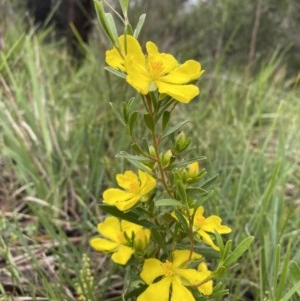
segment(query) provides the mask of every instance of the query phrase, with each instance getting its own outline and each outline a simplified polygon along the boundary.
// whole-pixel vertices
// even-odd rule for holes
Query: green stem
[[[157,163],[160,176],[160,180],[166,191],[172,199],[173,197],[174,199],[174,194],[167,184],[167,180],[162,163],[160,159],[159,152],[159,145],[160,139],[156,132],[156,125],[158,120],[157,119],[154,129],[151,133],[152,140],[156,158],[155,159],[156,163]],[[154,120],[155,120],[155,115],[156,113],[152,103],[151,95],[148,94],[143,97],[145,107],[149,114],[151,114]]]

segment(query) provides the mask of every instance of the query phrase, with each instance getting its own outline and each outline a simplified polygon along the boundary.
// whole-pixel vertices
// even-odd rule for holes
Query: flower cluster
[[[121,1],[126,34],[117,37],[111,16],[105,13],[101,2],[95,2],[100,23],[114,47],[106,52],[107,70],[122,78],[138,92],[144,106],[143,112],[134,108],[135,98],[124,103],[122,113],[118,114],[122,123],[127,127],[134,155],[123,152],[118,155],[138,167],[137,173],[131,170],[116,175],[116,181],[119,188],[108,188],[103,193],[102,210],[109,214],[98,226],[99,237],[92,238],[90,244],[97,251],[109,253],[113,262],[127,267],[127,274],[134,278],[136,291],[128,286],[125,291],[130,291],[130,300],[145,301],[159,300],[166,301],[193,301],[212,297],[214,293],[214,283],[227,267],[226,262],[232,262],[245,251],[250,242],[245,243],[230,260],[225,260],[230,255],[230,242],[224,246],[221,235],[230,233],[231,229],[222,223],[221,218],[216,215],[204,216],[204,200],[208,195],[204,178],[206,171],[199,164],[201,156],[185,160],[184,156],[191,150],[190,145],[192,139],[187,137],[181,128],[186,122],[170,124],[172,113],[178,103],[188,103],[200,93],[196,82],[204,72],[199,62],[189,59],[181,65],[171,54],[159,52],[158,48],[151,40],[145,44],[146,54],[137,39],[139,25],[134,32],[129,29],[127,10],[129,1]],[[143,137],[136,136],[137,120],[141,116],[144,123]],[[217,264],[213,262],[216,258],[220,258]]]
[[[128,35],[119,37],[119,48],[114,48],[106,52],[106,61],[108,65],[125,73],[127,82],[142,95],[147,95],[149,92],[157,90],[161,94],[165,94],[182,103],[188,103],[199,94],[199,88],[191,82],[199,79],[203,71],[199,62],[193,60],[189,60],[180,65],[177,60],[170,54],[160,53],[157,46],[152,41],[146,42],[147,55],[144,54],[138,40],[132,36]]]

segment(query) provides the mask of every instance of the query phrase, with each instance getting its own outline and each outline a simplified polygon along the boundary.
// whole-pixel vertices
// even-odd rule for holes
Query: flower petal
[[[187,280],[190,285],[195,285],[200,282],[207,278],[206,274],[203,275],[202,273],[194,269],[177,269],[177,274],[186,280]]]
[[[148,288],[137,298],[137,301],[168,301],[169,299],[169,294],[171,282],[169,277],[167,277],[153,284],[150,284]],[[185,300],[183,299],[179,300],[181,301]]]
[[[188,103],[195,97],[200,94],[199,88],[196,86],[191,84],[185,85],[178,85],[167,83],[166,83],[160,79],[160,80],[155,81],[156,86],[157,84],[158,90],[161,93],[167,94],[176,100],[183,103]]]
[[[172,290],[171,301],[195,301],[195,299],[190,291],[184,286],[183,286],[177,278],[178,277],[174,277],[172,283]],[[157,300],[159,300],[158,298]]]
[[[149,91],[151,82],[152,84],[152,79],[146,69],[146,64],[145,59],[142,64],[138,64],[134,58],[131,57],[125,60],[127,61],[125,62],[127,75],[126,80],[130,85],[140,93],[144,95],[148,94],[150,90]]]
[[[134,193],[130,192],[115,188],[110,188],[106,190],[105,190],[103,194],[103,202],[113,205],[118,202],[128,201],[126,200],[128,200],[134,196]]]
[[[136,174],[129,170],[130,171],[125,171],[125,173],[123,174],[119,174],[116,176],[117,182],[119,186],[126,190],[131,190],[131,187],[137,184],[139,187],[139,180]]]
[[[99,238],[92,238],[90,241],[90,243],[91,247],[97,251],[104,252],[112,252],[118,248],[120,244],[105,239]]]
[[[115,242],[119,242],[118,237],[118,236],[121,231],[120,223],[118,219],[116,217],[110,216],[105,219],[104,222],[98,224],[97,228],[100,234],[109,239]]]
[[[116,263],[123,265],[125,265],[128,261],[134,252],[135,251],[131,248],[127,246],[121,245],[119,249],[112,255],[111,259]]]
[[[134,193],[121,190],[119,189],[111,188],[104,191],[103,196],[103,202],[112,205],[116,206],[119,210],[124,211],[129,209],[135,205],[140,198],[140,195],[135,195]]]
[[[230,231],[232,230],[228,227],[224,225],[221,225],[222,221],[222,220],[219,216],[213,215],[205,219],[205,224],[202,228],[203,231],[214,233],[214,231],[216,231],[220,234],[224,234],[232,232]]]
[[[220,250],[218,246],[215,245],[212,239],[209,234],[201,230],[200,229],[197,233],[199,234],[203,242],[210,246],[215,250],[218,251]]]
[[[173,261],[172,259],[173,265],[175,267],[179,267],[185,264],[194,259],[198,259],[202,257],[203,256],[194,252],[193,251],[191,258],[190,255],[190,250],[176,250],[172,253],[173,257]]]
[[[156,185],[156,181],[152,176],[147,173],[140,170],[138,172],[140,180],[141,185],[140,189],[141,189],[140,193],[142,194],[140,195],[145,195],[149,193],[152,189],[153,190]]]
[[[162,67],[160,76],[161,76],[170,72],[179,66],[179,62],[175,59],[173,55],[165,53],[160,53],[157,46],[152,42],[150,41],[146,43],[146,47],[148,55],[148,65],[150,70],[154,71],[151,65],[154,64],[154,66],[158,64]]]
[[[145,283],[150,284],[158,277],[165,274],[165,270],[162,265],[162,264],[159,260],[154,258],[150,258],[145,260],[142,271],[140,275],[140,276],[143,280]]]
[[[134,234],[136,233],[142,229],[143,229],[143,227],[139,225],[133,223],[125,220],[122,220],[121,223],[122,231],[125,232],[131,239],[133,232]]]
[[[116,69],[120,69],[121,71],[125,71],[125,59],[127,55],[128,54],[132,55],[137,59],[135,60],[140,60],[144,58],[144,54],[143,53],[140,45],[138,41],[133,36],[127,35],[125,36],[123,35],[119,37],[119,41],[120,49],[115,48],[115,47],[110,50],[106,51],[106,63],[112,67]]]
[[[213,291],[213,282],[214,281],[210,280],[197,287],[200,292],[204,295],[211,295]],[[201,262],[198,267],[198,271],[199,271],[206,276],[207,279],[211,274],[211,271],[208,270],[206,264],[203,262]]]
[[[106,60],[105,60],[108,65],[116,69],[118,69],[122,71],[125,71],[124,62],[124,58],[116,48],[112,48],[114,49],[108,50],[106,52]]]
[[[186,84],[199,78],[204,71],[200,69],[202,68],[201,67],[200,63],[194,60],[189,60],[175,69],[167,75],[160,79],[162,80],[162,81],[174,84]]]

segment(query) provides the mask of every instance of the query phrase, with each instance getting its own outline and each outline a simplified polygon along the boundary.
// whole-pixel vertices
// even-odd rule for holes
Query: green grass
[[[10,300],[11,296],[20,296],[32,298],[26,300],[76,300],[76,284],[83,288],[87,278],[79,271],[85,268],[81,255],[85,253],[91,258],[91,272],[95,279],[84,291],[85,300],[103,300],[107,297],[113,297],[120,293],[122,286],[121,273],[103,255],[92,252],[87,241],[95,234],[95,225],[103,218],[99,206],[102,191],[114,181],[115,174],[121,171],[128,164],[114,156],[121,150],[130,149],[125,130],[112,113],[108,102],[118,107],[135,93],[122,83],[104,72],[104,49],[94,42],[88,50],[86,60],[77,69],[73,66],[64,48],[53,43],[43,43],[44,36],[21,35],[15,28],[6,33],[6,49],[1,53],[0,70],[0,238],[0,300]],[[231,290],[226,300],[296,300],[300,299],[300,238],[300,135],[299,131],[300,117],[299,90],[290,86],[285,78],[280,59],[275,53],[273,58],[263,66],[257,75],[248,76],[237,70],[207,70],[200,82],[201,97],[188,106],[181,105],[177,107],[175,122],[187,119],[191,121],[183,130],[192,137],[198,154],[207,156],[206,166],[209,178],[218,175],[206,204],[206,211],[218,214],[234,230],[230,237],[235,245],[249,235],[255,235],[253,246],[228,273],[222,284]]]

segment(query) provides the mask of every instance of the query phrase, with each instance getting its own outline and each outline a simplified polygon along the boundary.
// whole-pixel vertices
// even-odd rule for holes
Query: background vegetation
[[[142,11],[148,13],[141,39],[155,41],[163,49],[184,59],[193,57],[200,60],[206,71],[200,82],[201,96],[188,106],[178,106],[174,123],[187,118],[192,122],[183,129],[192,136],[197,146],[196,152],[207,156],[205,164],[209,177],[217,176],[207,203],[207,212],[218,213],[233,230],[229,238],[236,244],[248,235],[255,235],[255,243],[235,268],[228,272],[223,284],[230,292],[225,300],[295,300],[300,299],[300,161],[299,40],[296,36],[300,21],[299,4],[297,0],[283,1],[278,0],[254,1],[215,0],[203,1],[192,7],[186,6],[186,1],[137,1],[132,9],[132,19],[137,18]],[[104,50],[109,47],[97,26],[86,49],[86,59],[78,66],[73,65],[63,41],[49,41],[51,28],[35,33],[29,27],[23,11],[12,6],[17,1],[4,1],[0,10],[2,34],[4,42],[0,60],[0,300],[102,300],[119,296],[123,285],[122,275],[103,255],[94,253],[88,245],[89,238],[96,234],[95,226],[103,218],[98,206],[101,201],[101,191],[114,182],[114,175],[129,165],[114,156],[118,151],[129,149],[126,131],[118,122],[110,107],[109,101],[118,107],[135,93],[122,83],[104,72]],[[83,254],[91,258],[90,266]]]

